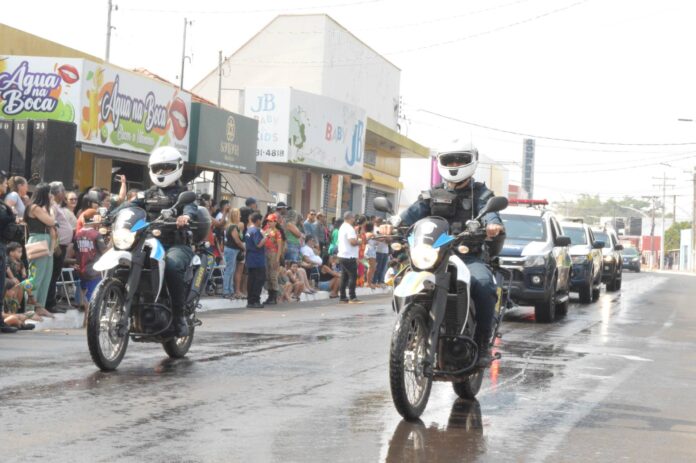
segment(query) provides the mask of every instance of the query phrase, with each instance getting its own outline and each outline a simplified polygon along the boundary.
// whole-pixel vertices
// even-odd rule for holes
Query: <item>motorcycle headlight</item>
[[[125,228],[121,228],[113,232],[112,238],[115,248],[124,250],[131,247],[135,240],[136,233],[129,230]]]
[[[527,256],[525,260],[524,265],[526,267],[535,267],[544,266],[546,263],[546,255],[537,255],[535,256]]]
[[[414,266],[420,269],[425,270],[431,269],[437,261],[439,252],[430,245],[424,244],[419,244],[419,245],[412,247],[410,251],[410,256]]]
[[[609,255],[605,256],[604,255],[603,260],[606,264],[607,263],[613,262],[613,256]]]

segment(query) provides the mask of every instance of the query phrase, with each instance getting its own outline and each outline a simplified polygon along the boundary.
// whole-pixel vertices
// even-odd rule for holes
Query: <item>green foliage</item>
[[[643,215],[635,209],[649,215],[651,210],[651,201],[646,199],[637,198],[626,196],[621,200],[611,199],[602,201],[599,195],[582,194],[574,201],[562,202],[556,203],[555,208],[556,212],[566,217],[582,217],[585,223],[592,224],[598,223],[600,217],[643,217]],[[656,205],[658,212],[660,207],[659,201]]]
[[[691,222],[685,221],[683,222],[675,222],[666,230],[665,235],[665,249],[670,250],[679,249],[680,245],[680,230],[687,229],[691,228]]]

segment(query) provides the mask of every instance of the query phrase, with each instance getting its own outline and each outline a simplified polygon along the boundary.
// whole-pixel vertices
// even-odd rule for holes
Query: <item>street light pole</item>
[[[184,18],[183,42],[182,51],[181,67],[180,82],[180,88],[183,89],[184,77],[185,63],[186,57],[187,59],[186,52],[186,34],[188,25],[192,25],[192,21],[187,20],[187,18]]]
[[[116,5],[115,9],[113,5],[113,0],[108,0],[108,6],[107,25],[106,42],[105,61],[109,63],[110,57],[110,52],[111,32],[114,28],[111,23],[112,10],[119,8]]]

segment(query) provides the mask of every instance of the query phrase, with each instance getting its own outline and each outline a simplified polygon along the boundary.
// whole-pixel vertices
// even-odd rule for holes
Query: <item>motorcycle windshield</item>
[[[449,223],[444,219],[440,217],[428,217],[418,221],[414,226],[410,239],[410,246],[414,247],[423,244],[437,248],[450,241],[449,228]]]
[[[146,213],[143,209],[136,207],[128,207],[119,211],[113,224],[113,231],[124,229],[131,231],[134,226],[140,221],[145,222],[146,220]]]

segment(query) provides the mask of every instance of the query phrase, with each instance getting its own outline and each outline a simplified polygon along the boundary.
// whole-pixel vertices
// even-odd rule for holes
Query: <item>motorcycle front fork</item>
[[[435,287],[433,291],[433,298],[430,312],[432,319],[431,330],[429,336],[429,342],[426,354],[424,369],[426,375],[431,375],[434,370],[435,360],[435,355],[438,345],[440,328],[444,319],[446,309],[449,284],[449,275],[446,271],[445,273],[436,275]]]

